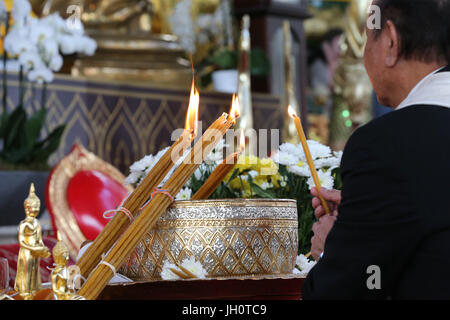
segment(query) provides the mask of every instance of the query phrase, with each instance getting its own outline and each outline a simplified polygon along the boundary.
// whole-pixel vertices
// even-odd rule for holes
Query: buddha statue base
[[[159,85],[178,87],[188,87],[192,78],[191,64],[184,56],[184,51],[177,42],[175,36],[169,35],[122,35],[115,33],[103,31],[89,33],[97,42],[98,48],[94,56],[84,56],[80,57],[76,60],[72,69],[72,75],[77,76],[83,76],[96,79],[105,80],[115,80],[140,83],[144,82]]]

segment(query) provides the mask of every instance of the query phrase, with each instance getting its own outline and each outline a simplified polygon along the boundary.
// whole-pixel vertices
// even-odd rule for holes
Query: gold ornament
[[[74,279],[75,274],[67,267],[67,265],[69,258],[69,249],[65,243],[60,240],[60,237],[58,233],[58,241],[53,250],[53,258],[55,262],[55,268],[52,270],[51,275],[52,290],[58,300],[84,300],[84,298],[76,294],[72,279]],[[79,268],[78,273],[79,275]]]
[[[14,289],[25,299],[30,301],[33,297],[41,288],[40,265],[40,258],[48,258],[50,255],[50,250],[43,244],[41,227],[39,222],[36,218],[40,210],[40,201],[35,192],[34,184],[31,184],[29,195],[24,203],[26,218],[19,224],[19,233],[18,238],[20,247],[17,264],[17,271]]]
[[[299,104],[296,95],[294,87],[295,83],[293,70],[295,70],[295,60],[292,51],[292,35],[290,22],[286,20],[283,24],[284,44],[284,60],[285,90],[284,105],[283,109],[285,113],[282,133],[283,137],[283,141],[297,144],[299,141],[297,130],[293,121],[287,112],[288,106],[291,106],[294,110],[296,114],[301,116]]]
[[[242,20],[242,26],[241,37],[239,47],[239,64],[238,95],[240,106],[240,116],[237,121],[236,128],[244,130],[244,132],[248,129],[253,129],[253,112],[251,96],[251,86],[250,63],[250,59],[251,41],[249,27],[250,29],[250,17],[246,14]]]
[[[367,18],[367,9],[371,1],[369,0],[360,0],[351,2],[348,8],[346,22],[344,27],[345,31],[341,47],[342,52],[336,72],[334,82],[334,103],[330,123],[330,144],[333,149],[338,150],[342,150],[353,131],[358,127],[370,121],[372,117],[371,106],[371,100],[373,89],[369,78],[365,69],[363,60],[365,44],[367,40],[365,30]]]

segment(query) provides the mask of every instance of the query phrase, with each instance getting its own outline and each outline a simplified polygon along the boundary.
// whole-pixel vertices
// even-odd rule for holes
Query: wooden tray
[[[147,281],[127,283],[120,283],[107,286],[98,299],[101,300],[204,300],[301,300],[301,288],[305,278],[297,275],[289,275],[281,276],[277,276],[268,276],[229,278],[201,279],[169,281]]]

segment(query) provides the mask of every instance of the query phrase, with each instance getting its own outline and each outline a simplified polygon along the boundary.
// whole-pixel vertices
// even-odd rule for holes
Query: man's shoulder
[[[361,140],[368,142],[394,138],[407,137],[414,133],[420,132],[422,133],[427,132],[426,128],[435,129],[444,127],[449,128],[450,114],[450,108],[437,106],[425,105],[415,105],[391,112],[373,120],[356,130],[351,137],[350,142],[361,142]]]

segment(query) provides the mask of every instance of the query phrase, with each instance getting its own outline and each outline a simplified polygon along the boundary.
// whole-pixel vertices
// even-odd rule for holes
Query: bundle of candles
[[[149,173],[140,185],[117,210],[117,213],[81,258],[78,263],[83,276],[88,277],[78,294],[88,299],[96,299],[126,259],[130,255],[147,231],[153,227],[160,216],[173,203],[173,195],[177,194],[203,161],[203,160],[219,142],[228,129],[234,124],[239,116],[239,105],[237,99],[233,99],[232,107],[229,114],[224,114],[215,121],[195,144],[187,156],[169,179],[162,189],[157,188],[177,160],[181,158],[182,154],[189,146],[196,133],[195,125],[186,127],[194,130],[187,130],[166,153]],[[188,111],[188,118],[197,120],[199,102],[198,93],[193,86],[191,93],[191,103],[196,105],[195,111],[191,111],[191,104]],[[212,183],[209,188],[216,188],[216,184]],[[205,195],[214,191],[207,190]]]
[[[81,275],[86,278],[97,264],[99,263],[101,255],[104,253],[113,245],[139,212],[144,203],[149,199],[153,191],[163,180],[172,168],[175,163],[180,159],[183,154],[190,146],[197,133],[198,112],[199,104],[199,94],[193,82],[186,120],[185,130],[179,138],[163,156],[132,194],[131,193],[121,206],[120,211],[125,214],[116,214],[88,248],[77,264],[80,269]]]

